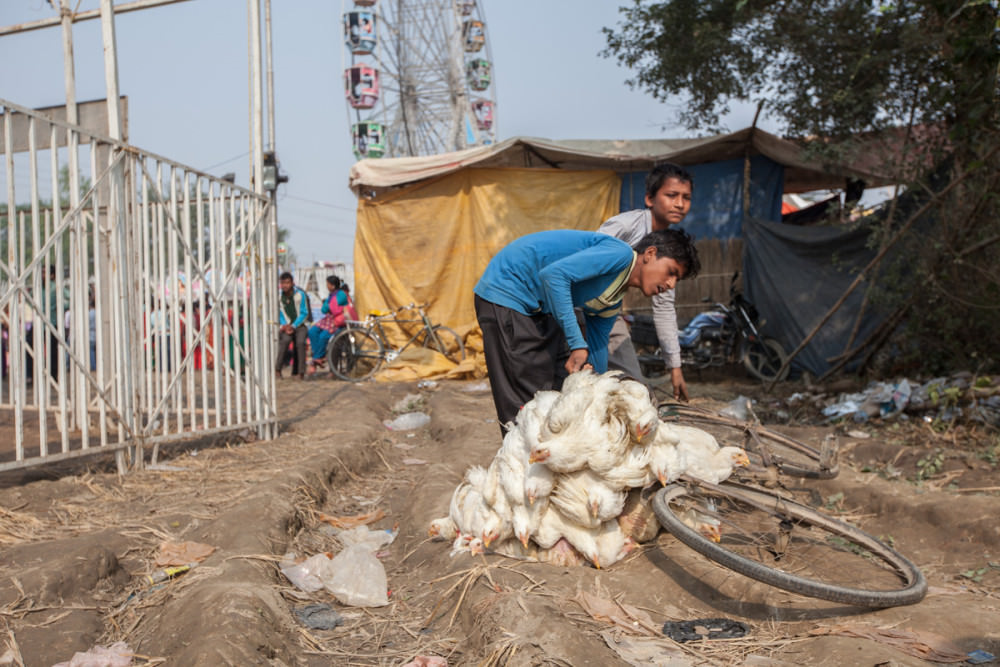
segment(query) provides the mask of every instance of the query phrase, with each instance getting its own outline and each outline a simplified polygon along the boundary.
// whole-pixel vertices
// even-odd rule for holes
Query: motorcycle
[[[786,368],[778,376],[787,356],[782,346],[776,339],[760,336],[759,315],[755,307],[747,301],[736,287],[738,272],[732,278],[729,304],[715,303],[712,309],[696,315],[678,335],[683,365],[700,369],[732,363],[741,363],[750,375],[763,381],[785,380],[790,369]],[[643,374],[648,377],[663,374],[666,370],[660,351],[652,314],[633,314],[626,317],[630,322],[631,335]]]

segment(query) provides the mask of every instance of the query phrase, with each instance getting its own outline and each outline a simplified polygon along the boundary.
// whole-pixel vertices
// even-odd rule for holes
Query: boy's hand
[[[577,350],[572,350],[565,365],[567,372],[571,374],[591,365],[587,363],[588,355],[588,349],[575,349]]]
[[[685,381],[680,367],[671,369],[671,382],[673,389],[673,397],[677,400],[687,402],[689,399]]]

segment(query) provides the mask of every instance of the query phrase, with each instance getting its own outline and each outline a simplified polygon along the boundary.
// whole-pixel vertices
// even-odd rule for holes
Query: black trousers
[[[276,370],[279,374],[286,364],[288,344],[292,342],[295,356],[294,360],[293,375],[304,375],[306,362],[306,351],[307,329],[306,325],[301,325],[294,330],[293,334],[279,333],[279,338],[276,363]]]
[[[492,395],[502,433],[504,424],[514,421],[520,408],[534,397],[535,392],[542,390],[560,390],[567,373],[564,367],[570,353],[563,331],[556,320],[548,314],[526,316],[512,309],[489,302],[475,295],[475,310],[483,336],[484,351]]]

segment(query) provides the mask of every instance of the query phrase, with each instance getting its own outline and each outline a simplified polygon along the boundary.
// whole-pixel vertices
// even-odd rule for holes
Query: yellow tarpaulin
[[[355,245],[355,299],[361,318],[370,310],[388,310],[410,303],[424,303],[433,322],[461,330],[476,329],[472,290],[491,258],[510,241],[527,234],[548,229],[572,229],[595,230],[603,221],[619,212],[620,179],[614,172],[601,170],[577,171],[550,169],[499,168],[495,169],[465,169],[386,194],[375,201],[359,199]]]

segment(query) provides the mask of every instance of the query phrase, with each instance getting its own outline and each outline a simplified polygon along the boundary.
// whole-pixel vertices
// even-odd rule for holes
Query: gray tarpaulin
[[[874,251],[865,246],[868,232],[864,226],[856,229],[825,226],[800,226],[750,219],[744,225],[744,288],[747,299],[756,306],[764,322],[763,333],[780,341],[788,354],[793,351],[840,298],[856,277],[858,271],[874,257]],[[841,307],[797,356],[793,365],[819,375],[828,370],[833,363],[829,359],[841,355],[847,347],[868,284],[865,280],[852,293]],[[865,340],[884,317],[869,303],[864,312],[862,321],[852,347]]]

